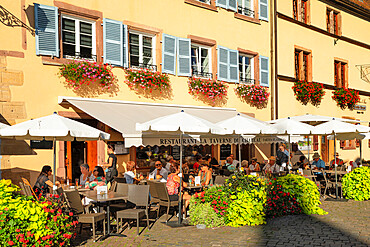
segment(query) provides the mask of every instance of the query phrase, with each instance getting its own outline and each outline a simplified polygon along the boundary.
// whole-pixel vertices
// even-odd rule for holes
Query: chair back
[[[62,187],[58,187],[56,191],[59,196],[61,201],[65,201],[64,191]]]
[[[308,176],[312,175],[312,171],[310,170],[303,169],[303,174],[304,176]]]
[[[157,191],[158,198],[162,201],[170,201],[166,185],[166,183],[158,182],[153,182]]]
[[[19,183],[21,189],[21,193],[27,196],[28,196],[23,182],[19,182]]]
[[[115,181],[111,182],[111,185],[109,190],[112,191],[116,191],[117,183],[118,182]]]
[[[117,183],[116,188],[116,192],[119,194],[123,194],[121,195],[127,196],[128,194],[128,188],[129,184],[123,183]]]
[[[115,177],[114,180],[115,181],[118,183],[126,183],[126,179],[123,177]]]
[[[21,178],[24,184],[25,190],[26,195],[29,196],[33,196],[37,199],[35,200],[38,200],[38,196],[37,198],[36,194],[32,188],[32,187],[28,180],[27,179],[22,177],[23,178]]]
[[[142,206],[146,207],[148,206],[149,198],[149,185],[129,185],[128,188],[128,201],[135,204],[138,208],[138,206]]]
[[[84,208],[82,204],[80,196],[77,190],[72,190],[74,191],[64,191],[65,197],[70,208],[74,210],[76,213],[77,214],[81,214],[84,212]]]
[[[159,199],[158,193],[156,187],[154,183],[156,182],[149,180],[148,179],[147,183],[149,186],[150,195],[152,198]]]
[[[225,184],[227,178],[228,177],[222,176],[217,175],[215,178],[215,180],[214,184],[217,185],[221,185]]]

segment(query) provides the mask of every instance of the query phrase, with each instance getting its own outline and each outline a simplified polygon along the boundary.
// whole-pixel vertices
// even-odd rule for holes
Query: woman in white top
[[[143,180],[143,176],[139,177],[141,178],[136,178],[135,171],[135,162],[133,161],[128,161],[127,164],[126,170],[127,170],[124,174],[124,178],[126,179],[126,183],[129,184],[133,184],[135,180],[136,181],[139,182],[142,178]]]
[[[88,164],[82,164],[81,166],[80,164],[81,175],[79,181],[81,186],[85,187],[86,182],[91,182],[95,179],[94,175],[90,172]]]

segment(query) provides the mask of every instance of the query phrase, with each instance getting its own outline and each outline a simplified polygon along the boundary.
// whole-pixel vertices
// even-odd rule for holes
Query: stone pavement
[[[275,219],[270,219],[266,225],[256,226],[252,227],[248,226],[238,228],[222,227],[215,229],[209,229],[199,230],[193,226],[175,227],[176,218],[174,217],[168,225],[164,224],[165,217],[163,216],[153,225],[150,231],[145,228],[138,238],[136,235],[136,228],[128,229],[124,232],[129,236],[125,238],[111,237],[105,240],[93,243],[87,231],[83,231],[82,237],[75,240],[75,246],[176,246],[209,246],[213,247],[234,246],[370,246],[370,201],[363,202],[347,201],[349,202],[329,201],[324,201],[322,205],[323,209],[330,213],[322,216],[314,215],[310,216],[306,215],[302,215],[288,216]],[[80,242],[87,239],[88,238],[87,242]]]

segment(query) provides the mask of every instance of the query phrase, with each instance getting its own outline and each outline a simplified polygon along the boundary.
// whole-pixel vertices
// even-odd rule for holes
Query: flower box
[[[228,85],[226,83],[212,79],[207,79],[192,77],[190,77],[188,81],[189,94],[191,94],[197,97],[198,96],[202,96],[211,101],[215,103],[217,99],[222,99],[226,98]]]
[[[268,91],[267,87],[260,86],[258,85],[254,85],[240,84],[235,88],[235,92],[237,96],[238,96],[244,100],[248,103],[258,108],[262,108],[266,107],[270,94]]]
[[[159,72],[144,68],[140,69],[128,68],[129,69],[125,69],[126,77],[126,81],[125,81],[130,88],[136,90],[142,89],[150,92],[151,94],[155,89],[155,91],[159,91],[160,94],[164,90],[170,88],[170,83],[169,78],[167,74],[163,74]]]
[[[323,88],[323,84],[315,82],[311,82],[299,80],[299,81],[294,82],[294,86],[292,88],[296,97],[296,99],[304,105],[306,105],[310,103],[315,106],[316,106],[320,105],[323,97],[324,97],[325,93],[324,89]]]
[[[359,92],[353,89],[339,88],[334,91],[333,92],[333,97],[332,95],[333,100],[335,100],[338,106],[342,109],[348,108],[349,109],[353,110],[355,106],[360,100]]]

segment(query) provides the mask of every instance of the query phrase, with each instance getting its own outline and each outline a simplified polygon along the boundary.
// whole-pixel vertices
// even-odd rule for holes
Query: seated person
[[[249,169],[248,161],[247,160],[243,160],[241,163],[241,168],[240,168],[242,172],[243,172],[247,175],[249,175],[250,172]]]
[[[298,170],[299,168],[309,170],[307,169],[311,169],[310,168],[308,164],[308,162],[304,162],[306,159],[307,158],[303,155],[301,155],[298,162],[295,165],[294,169]]]
[[[263,171],[266,173],[273,173],[273,169],[272,168],[275,164],[276,158],[273,156],[272,155],[269,159],[269,162],[263,167]]]
[[[279,173],[281,171],[282,167],[275,162],[271,167],[270,169],[272,173]]]
[[[259,163],[257,162],[257,158],[255,157],[252,158],[252,162],[249,167],[249,168],[251,172],[261,171]]]
[[[198,155],[195,157],[196,161],[193,165],[193,169],[196,175],[197,172],[198,173],[200,165],[200,164],[202,161],[202,157],[199,155]]]
[[[52,175],[52,171],[51,166],[47,165],[44,165],[41,172],[38,177],[34,186],[33,189],[35,193],[38,197],[44,196],[44,197],[51,192],[51,190],[53,187],[53,183],[48,177]]]
[[[100,166],[96,166],[93,171],[93,174],[95,178],[92,182],[86,182],[85,187],[86,188],[94,189],[95,190],[97,186],[102,186],[107,185],[103,168]]]
[[[163,169],[162,163],[160,161],[156,161],[155,163],[155,167],[156,167],[152,173],[151,174],[152,176],[153,174],[156,179],[162,179],[162,178],[166,180],[167,180],[168,172],[164,167]]]
[[[213,185],[212,171],[210,169],[208,164],[207,163],[203,163],[200,168],[200,170],[198,174],[198,177],[199,175],[201,180],[201,184],[202,186],[209,185]]]
[[[229,156],[226,160],[226,164],[225,164],[227,169],[231,172],[235,171],[236,170],[236,166],[234,162],[233,164],[233,159],[230,157]]]
[[[167,159],[167,162],[165,167],[169,173],[170,170],[170,167],[174,162],[173,156],[169,156],[171,155],[167,156],[166,161]]]
[[[170,166],[170,174],[168,175],[166,185],[170,200],[171,201],[177,201],[179,200],[179,196],[180,178],[178,175],[180,172],[179,166],[177,164],[173,164],[175,165]],[[190,200],[191,196],[187,193],[183,193],[182,195],[182,199],[185,200],[184,210],[188,207]],[[182,187],[187,187],[187,184],[183,181]]]
[[[135,168],[136,166],[134,161],[128,161],[127,163],[127,167],[126,168],[127,170],[124,174],[124,178],[126,179],[126,183],[129,184],[133,184],[135,182],[141,182],[139,181],[143,179],[143,176],[140,176],[138,179],[135,174],[136,173]]]
[[[89,165],[87,164],[82,164],[81,166],[80,164],[81,175],[79,180],[79,184],[84,187],[87,181],[88,182],[92,182],[95,178],[91,172],[89,170]]]
[[[313,156],[314,161],[313,161],[311,166],[312,170],[316,170],[314,172],[317,177],[317,179],[324,179],[322,172],[317,172],[317,170],[324,170],[325,168],[325,163],[324,161],[320,159],[320,156],[316,151]]]
[[[344,164],[343,160],[339,158],[339,154],[340,153],[336,152],[335,159],[331,160],[329,166],[329,168],[330,170],[335,169],[335,162],[339,168],[340,167],[344,165]]]

